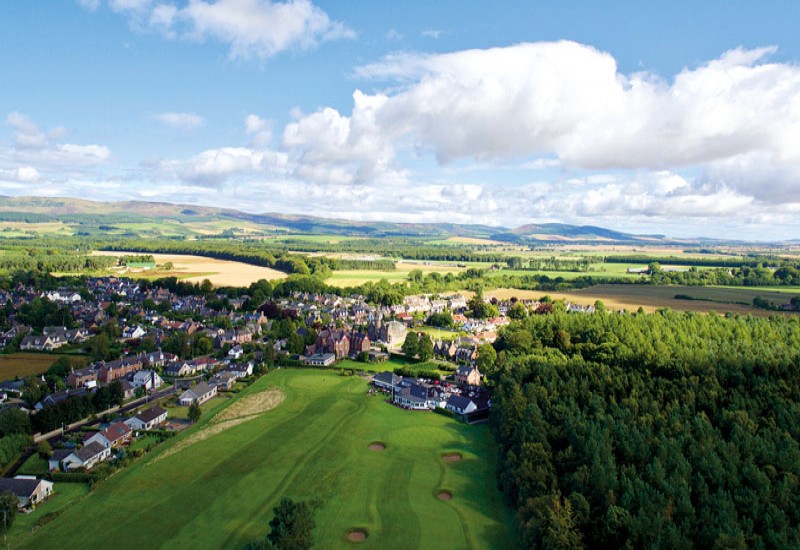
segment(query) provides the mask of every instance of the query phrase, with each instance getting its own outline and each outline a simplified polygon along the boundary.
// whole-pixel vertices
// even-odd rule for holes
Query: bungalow
[[[135,373],[133,377],[132,382],[135,387],[143,387],[146,391],[157,389],[163,385],[164,383],[163,379],[153,370],[143,370]]]
[[[188,406],[194,403],[202,404],[217,395],[217,386],[211,386],[205,382],[201,382],[186,391],[179,397],[179,402],[181,406]]]
[[[167,410],[159,406],[154,406],[139,413],[133,417],[125,421],[126,425],[133,430],[150,430],[166,421],[168,414]]]
[[[477,404],[472,399],[458,395],[451,395],[446,404],[445,408],[450,411],[457,414],[468,414],[477,410],[478,408]]]
[[[67,457],[62,460],[62,464],[66,470],[75,470],[80,468],[91,469],[94,465],[107,459],[111,454],[111,447],[105,447],[101,444],[96,442],[92,442],[80,449],[72,452]]]
[[[96,442],[106,447],[117,447],[131,440],[132,434],[131,428],[123,422],[115,422],[107,427],[107,428],[84,439],[84,445],[90,444]]]
[[[304,360],[305,365],[319,366],[329,366],[333,364],[336,360],[336,355],[333,353],[320,353],[308,356]]]
[[[19,509],[29,508],[44,501],[52,494],[53,488],[53,482],[45,480],[41,480],[37,479],[33,476],[20,476],[13,478],[0,478],[0,494],[8,491],[12,492],[19,500]]]
[[[211,385],[214,385],[220,390],[230,391],[235,384],[238,378],[236,374],[229,372],[224,371],[215,375],[211,380]]]
[[[68,449],[55,449],[48,460],[49,471],[59,471],[62,467],[62,461],[72,453],[72,450]]]

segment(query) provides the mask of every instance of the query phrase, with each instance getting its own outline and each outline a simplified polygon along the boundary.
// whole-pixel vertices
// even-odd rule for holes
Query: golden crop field
[[[251,265],[239,262],[189,255],[167,254],[151,254],[159,266],[169,262],[173,263],[173,268],[169,271],[159,271],[160,276],[174,276],[189,282],[200,282],[207,278],[214,286],[235,286],[244,287],[261,279],[274,280],[285,278],[287,274],[270,268]],[[118,256],[138,253],[119,251],[97,251],[92,254]],[[128,276],[146,275],[148,271],[136,270],[117,271],[117,274]]]

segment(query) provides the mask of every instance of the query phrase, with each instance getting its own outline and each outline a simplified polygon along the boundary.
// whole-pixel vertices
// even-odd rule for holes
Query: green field
[[[316,545],[325,548],[350,548],[345,534],[353,527],[365,528],[369,535],[362,548],[511,548],[518,545],[512,538],[513,517],[496,488],[494,445],[486,425],[468,426],[434,413],[404,411],[384,403],[381,397],[367,395],[367,382],[357,377],[341,377],[331,372],[282,369],[270,373],[241,394],[246,397],[274,385],[284,390],[286,399],[274,409],[159,460],[159,456],[203,428],[209,418],[202,419],[198,428],[186,431],[156,451],[98,486],[95,491],[15,546],[26,548],[94,548],[113,541],[114,548],[164,547],[169,548],[237,548],[266,535],[273,508],[284,495],[298,499],[322,498],[324,504],[316,513]],[[441,457],[444,452],[460,452],[464,460],[445,463]],[[445,502],[436,498],[441,489],[452,491],[453,499]],[[385,451],[372,451],[367,448],[373,441],[385,442]]]
[[[47,371],[61,356],[57,354],[41,353],[18,352],[10,354],[0,354],[0,380],[6,380],[13,379],[18,376],[23,377],[41,374]],[[87,362],[89,358],[81,356],[67,355],[77,368],[84,366]]]

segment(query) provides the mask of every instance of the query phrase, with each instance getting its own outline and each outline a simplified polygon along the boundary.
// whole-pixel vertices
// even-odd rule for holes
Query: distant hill
[[[364,237],[404,237],[429,238],[472,237],[519,244],[583,242],[594,243],[661,244],[687,243],[691,241],[677,241],[661,235],[635,235],[595,226],[578,226],[558,223],[530,224],[512,229],[479,225],[464,225],[448,223],[410,223],[368,222],[274,213],[253,214],[231,209],[144,201],[98,202],[74,198],[10,197],[0,196],[0,221],[46,225],[35,230],[44,232],[51,230],[83,235],[118,234],[128,236],[164,236],[183,237],[220,234],[226,231],[231,235],[264,235],[321,234]]]

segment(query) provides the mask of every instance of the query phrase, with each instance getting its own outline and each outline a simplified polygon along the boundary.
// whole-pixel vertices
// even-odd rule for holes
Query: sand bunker
[[[462,460],[463,457],[462,457],[461,453],[455,452],[451,453],[446,453],[442,455],[442,460],[446,462],[456,462]]]
[[[178,452],[189,446],[213,436],[252,419],[259,415],[272,409],[279,405],[286,396],[280,388],[271,388],[261,392],[245,397],[235,402],[211,419],[208,425],[202,430],[181,441],[154,459],[150,464],[154,464],[160,460]]]
[[[451,500],[453,496],[451,492],[446,490],[443,490],[439,492],[437,496],[438,496],[439,500],[446,501],[447,501]]]
[[[352,529],[348,532],[347,536],[347,540],[353,542],[362,542],[366,540],[368,535],[365,529],[358,528]]]
[[[381,451],[385,450],[386,446],[385,443],[381,442],[372,442],[368,447],[369,450],[376,451]]]

